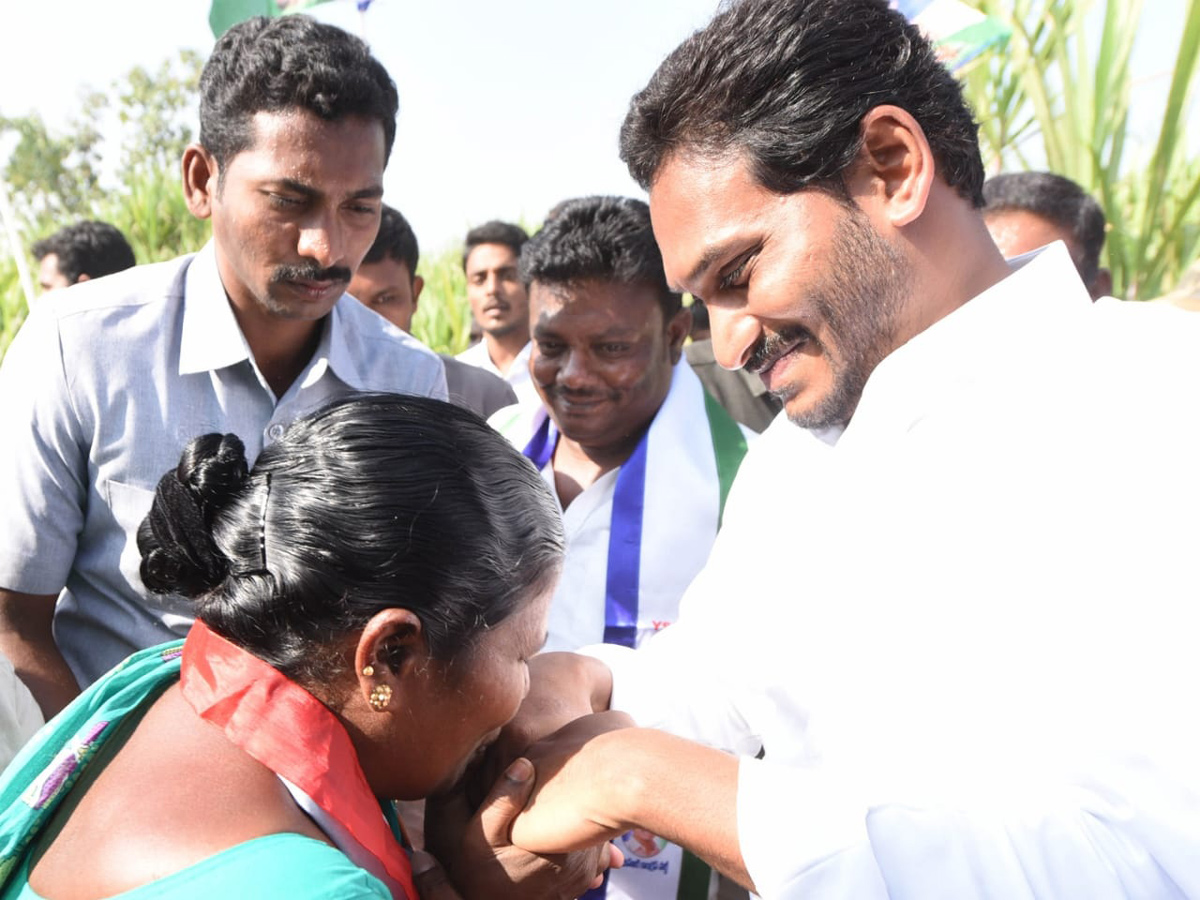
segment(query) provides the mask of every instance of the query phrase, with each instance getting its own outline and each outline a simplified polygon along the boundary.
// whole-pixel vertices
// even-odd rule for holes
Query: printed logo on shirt
[[[619,841],[622,849],[641,859],[649,859],[657,856],[667,845],[667,840],[656,835],[645,829],[636,828],[620,836]]]

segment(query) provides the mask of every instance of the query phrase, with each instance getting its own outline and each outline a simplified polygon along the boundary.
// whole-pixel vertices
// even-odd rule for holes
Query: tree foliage
[[[123,206],[129,199],[145,210],[146,204],[137,200],[147,184],[159,183],[168,173],[178,186],[179,159],[185,146],[193,140],[199,76],[203,61],[196,51],[184,50],[152,71],[138,65],[113,83],[109,92],[89,91],[82,98],[80,110],[61,134],[52,132],[37,113],[21,117],[0,117],[0,134],[15,134],[17,139],[3,172],[14,207],[28,236],[39,237],[79,218],[130,218]],[[105,125],[114,120],[119,124],[120,141],[103,140]],[[178,251],[176,247],[147,246],[151,259]],[[146,234],[169,234],[173,231],[143,223]]]

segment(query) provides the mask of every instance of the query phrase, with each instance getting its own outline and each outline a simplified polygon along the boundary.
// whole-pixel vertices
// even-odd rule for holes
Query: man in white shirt
[[[645,201],[621,197],[595,196],[564,201],[522,251],[521,276],[529,285],[532,334],[531,369],[542,403],[531,417],[520,405],[499,412],[489,420],[536,464],[562,508],[567,550],[551,607],[546,650],[572,650],[600,642],[629,647],[640,646],[676,620],[681,597],[706,560],[718,530],[725,499],[750,437],[706,391],[681,354],[692,318],[677,292],[669,290]],[[709,898],[714,883],[706,866],[674,845],[648,832],[620,839],[629,862],[588,899]]]
[[[383,173],[395,134],[397,94],[388,74],[361,40],[304,16],[253,19],[233,27],[218,41],[201,75],[200,141],[186,148],[182,162],[184,194],[192,214],[212,221],[213,239],[200,253],[74,285],[32,311],[0,367],[0,416],[14,431],[0,446],[0,515],[5,539],[0,547],[0,645],[48,717],[130,652],[186,634],[193,608],[182,599],[148,597],[138,575],[137,528],[149,510],[155,486],[192,438],[210,432],[238,433],[251,460],[295,419],[349,392],[382,390],[446,398],[445,378],[438,357],[373,314],[344,291],[379,227]]]
[[[926,39],[884,0],[749,0],[729,6],[676,50],[634,101],[622,131],[622,155],[649,198],[669,281],[709,304],[717,360],[759,372],[787,410],[749,453],[709,562],[683,600],[679,622],[636,651],[599,647],[589,657],[551,653],[533,660],[533,693],[506,739],[517,749],[578,713],[623,708],[643,727],[610,730],[617,722],[588,715],[526,752],[537,768],[535,797],[511,830],[514,843],[532,851],[566,851],[640,826],[679,842],[765,897],[1200,897],[1200,722],[1193,712],[1200,660],[1193,647],[1200,498],[1200,326],[1180,313],[1091,301],[1061,244],[1006,264],[979,216],[983,172],[970,111]]]
[[[482,340],[456,356],[459,361],[482,368],[506,380],[517,394],[519,403],[531,409],[539,402],[529,372],[529,310],[528,287],[519,276],[519,259],[528,235],[519,225],[498,221],[490,221],[470,230],[466,237],[463,258],[467,295],[473,318],[482,331]]]

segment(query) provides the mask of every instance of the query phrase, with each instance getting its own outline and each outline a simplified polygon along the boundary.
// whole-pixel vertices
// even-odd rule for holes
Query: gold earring
[[[390,686],[386,684],[379,684],[372,688],[369,697],[369,702],[373,709],[380,712],[384,711],[390,703],[392,695],[392,690]]]
[[[363,676],[368,677],[368,678],[373,676],[375,671],[373,665],[368,664],[363,668],[362,672]]]

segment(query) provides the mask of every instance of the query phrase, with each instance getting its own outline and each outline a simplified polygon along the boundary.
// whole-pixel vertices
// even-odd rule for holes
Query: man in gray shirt
[[[49,717],[131,651],[185,634],[193,614],[187,603],[147,596],[139,580],[136,529],[149,508],[154,486],[193,436],[213,431],[238,433],[251,460],[292,420],[349,391],[382,390],[446,398],[443,369],[437,357],[363,307],[344,291],[376,234],[380,218],[383,172],[394,139],[397,94],[388,74],[359,39],[303,16],[252,20],[233,27],[218,41],[201,77],[200,139],[183,153],[183,187],[191,213],[212,220],[213,241],[197,254],[77,285],[33,311],[0,369],[0,415],[12,430],[0,449],[0,512],[5,540],[0,548],[0,645]]]

